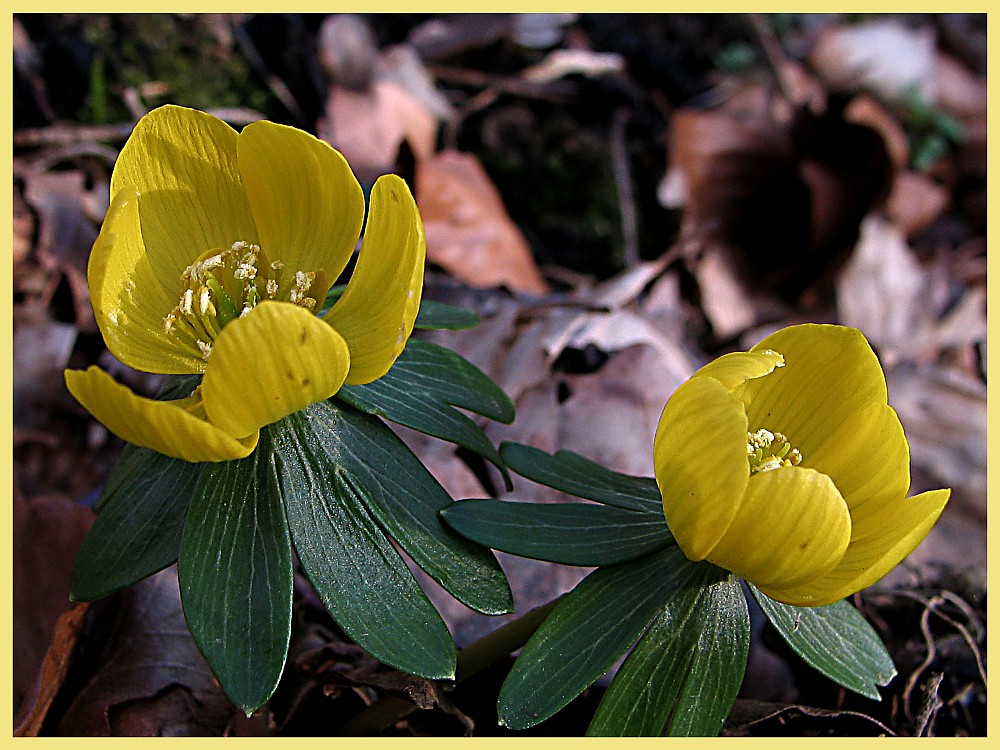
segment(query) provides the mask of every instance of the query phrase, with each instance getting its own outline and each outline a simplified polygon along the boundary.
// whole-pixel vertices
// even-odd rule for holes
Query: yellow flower
[[[189,461],[220,461],[245,457],[256,447],[260,428],[338,392],[342,384],[367,383],[384,375],[404,348],[419,308],[425,253],[424,229],[410,191],[400,177],[385,175],[373,186],[362,248],[347,289],[325,317],[317,317],[329,287],[343,271],[356,247],[365,211],[364,193],[343,157],[329,145],[300,130],[264,121],[250,124],[239,133],[209,114],[169,105],[143,116],[123,149],[112,174],[110,207],[89,261],[88,279],[95,316],[109,350],[124,364],[150,373],[204,375],[201,384],[189,398],[163,402],[139,397],[96,367],[64,373],[73,395],[108,428],[129,442]]]
[[[705,559],[748,580],[773,599],[800,607],[833,603],[880,580],[923,540],[947,503],[951,490],[934,490],[906,499],[909,488],[909,448],[896,412],[887,403],[885,376],[873,351],[858,330],[838,326],[800,325],[780,330],[748,351],[728,354],[702,368],[670,397],[659,422],[654,447],[655,470],[668,525],[681,549],[693,562]]]

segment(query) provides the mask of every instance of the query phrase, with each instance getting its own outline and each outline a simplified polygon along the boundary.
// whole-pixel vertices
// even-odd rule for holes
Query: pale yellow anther
[[[270,261],[259,245],[238,240],[228,249],[213,254],[186,267],[180,277],[184,289],[177,306],[163,318],[163,332],[168,335],[181,336],[190,346],[196,346],[202,358],[207,359],[212,351],[212,345],[224,326],[235,319],[245,317],[262,298],[260,288],[266,290],[267,298],[274,299],[283,294],[280,273],[284,266],[280,260]],[[308,294],[318,275],[312,271],[296,271],[293,278],[294,283],[288,298],[292,303],[310,310],[316,309],[318,300]]]
[[[792,448],[786,436],[779,432],[773,432],[762,428],[754,432],[747,432],[747,451],[751,474],[773,470],[787,466],[792,466],[800,464],[802,460],[802,453],[797,449]]]
[[[205,316],[209,314],[210,310],[214,312],[214,307],[211,301],[211,294],[209,288],[206,286],[202,286],[199,290],[199,308],[201,316]]]

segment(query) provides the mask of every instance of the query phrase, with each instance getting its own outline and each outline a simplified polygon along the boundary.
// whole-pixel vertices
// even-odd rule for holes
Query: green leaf
[[[404,671],[432,679],[453,677],[455,668],[455,648],[447,627],[369,511],[351,466],[357,461],[354,426],[342,432],[346,410],[323,401],[284,419],[269,428],[279,459],[278,480],[292,536],[303,569],[330,615],[356,643],[382,662]],[[392,466],[377,454],[371,466]],[[374,459],[362,449],[361,455]]]
[[[579,503],[544,504],[493,500],[468,500],[455,503],[442,511],[442,516],[450,526],[467,538],[497,550],[529,558],[570,565],[595,566],[610,565],[636,559],[662,548],[672,542],[662,514],[655,515],[625,510],[611,506]]]
[[[460,407],[507,424],[514,419],[514,406],[503,391],[487,376],[463,358],[446,348],[427,342],[411,339],[397,361],[385,376],[365,385],[342,387],[336,397],[360,410],[456,444],[476,453],[496,465],[510,485],[509,475],[497,451],[478,425],[455,408]]]
[[[776,602],[751,585],[750,589],[771,623],[792,649],[808,664],[838,684],[859,694],[874,700],[882,700],[877,687],[887,685],[898,672],[884,644],[867,620],[846,600],[819,607],[797,607]]]
[[[271,697],[281,676],[288,649],[291,625],[293,574],[289,533],[278,495],[273,489],[273,457],[263,433],[261,444],[247,459],[207,464],[197,486],[185,521],[178,566],[178,578],[186,620],[195,640],[229,698],[248,715]]]
[[[501,688],[498,705],[500,723],[516,730],[532,727],[555,714],[611,667],[620,658],[652,621],[660,607],[697,575],[699,569],[685,557],[678,547],[672,546],[643,559],[596,570],[567,595],[528,641]]]
[[[688,671],[667,731],[669,736],[717,736],[734,703],[745,673],[750,641],[750,622],[745,595],[738,580],[731,578],[710,586],[705,592],[701,607],[707,614],[700,631],[698,644],[694,651],[694,658]]]
[[[471,608],[486,614],[503,614],[513,610],[513,600],[506,577],[491,551],[458,535],[442,522],[439,512],[453,503],[452,499],[409,448],[379,419],[333,401],[310,406],[306,411],[314,437],[311,445],[316,456],[331,471],[336,470],[347,478],[364,501],[366,508],[389,537],[395,540],[411,559],[456,598]]]
[[[587,732],[591,736],[660,736],[672,714],[670,735],[716,735],[731,707],[741,683],[746,661],[749,638],[749,623],[744,595],[738,581],[710,564],[701,564],[697,574],[686,586],[675,590],[652,625],[624,662],[604,697]]]
[[[516,443],[503,443],[500,449],[501,456],[511,470],[537,483],[583,498],[629,510],[662,515],[662,498],[654,479],[623,474],[612,471],[571,451],[561,450],[553,455],[532,447]]]
[[[77,601],[94,601],[133,584],[174,563],[178,556],[185,513],[204,465],[171,458],[148,449],[127,444],[98,501],[100,512],[84,540],[75,560],[70,582],[71,598]]]
[[[473,311],[465,308],[429,299],[422,299],[420,308],[415,323],[415,328],[424,329],[447,329],[452,330],[469,329],[477,326],[480,321],[479,315]]]
[[[450,304],[423,298],[414,325],[418,329],[443,329],[456,330],[473,328],[479,324],[481,318],[474,311]],[[330,309],[342,295],[346,289],[346,285],[340,285],[330,288],[320,312],[321,316]]]

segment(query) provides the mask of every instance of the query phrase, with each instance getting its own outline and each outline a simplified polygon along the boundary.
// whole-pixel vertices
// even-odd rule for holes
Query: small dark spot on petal
[[[304,345],[308,337],[308,331],[307,329],[303,329],[300,338],[300,345]]]
[[[301,381],[301,385],[304,387],[310,386],[311,380],[312,379],[306,378]]]
[[[390,195],[391,200],[398,203],[399,199],[397,193],[394,191],[390,191],[389,195]]]

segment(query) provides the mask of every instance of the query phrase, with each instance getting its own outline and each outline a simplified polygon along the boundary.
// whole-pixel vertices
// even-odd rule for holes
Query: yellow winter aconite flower
[[[141,118],[123,149],[112,174],[110,207],[90,258],[88,280],[96,319],[109,350],[123,363],[148,373],[204,375],[191,397],[169,402],[141,398],[96,367],[64,373],[70,392],[108,428],[129,442],[189,461],[220,461],[246,457],[256,446],[260,428],[336,393],[342,385],[371,382],[385,374],[400,354],[412,330],[420,302],[425,254],[424,230],[410,191],[400,177],[385,175],[373,186],[362,247],[347,289],[326,316],[317,317],[330,286],[346,267],[358,242],[365,213],[364,193],[343,157],[329,145],[298,129],[264,121],[252,123],[239,132],[207,113],[166,105]]]
[[[748,580],[773,599],[797,606],[817,606],[835,602],[878,581],[922,542],[948,501],[950,490],[934,490],[909,498],[909,449],[900,421],[888,403],[885,377],[873,351],[859,331],[841,326],[801,325],[780,330],[748,351],[728,354],[700,369],[671,396],[662,413],[654,444],[655,471],[668,525],[681,549],[693,562],[705,559]]]

